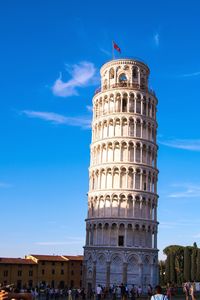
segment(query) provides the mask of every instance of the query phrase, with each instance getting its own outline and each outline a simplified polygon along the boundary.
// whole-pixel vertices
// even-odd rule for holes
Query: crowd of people
[[[100,285],[96,286],[96,290],[88,290],[86,295],[85,288],[67,288],[63,289],[53,288],[48,287],[44,288],[20,289],[20,290],[13,287],[8,289],[6,288],[0,288],[0,300],[20,299],[25,300],[32,300],[36,299],[48,300],[55,299],[80,300],[101,300],[105,299],[116,300],[128,300],[126,299],[134,300],[142,298],[143,296],[147,296],[149,300],[173,300],[174,296],[177,291],[175,287],[170,283],[167,284],[166,288],[163,292],[161,287],[159,285],[154,288],[149,284],[144,293],[141,287],[136,285],[128,286],[122,283],[119,285],[114,285],[108,289]],[[187,282],[183,284],[183,291],[185,295],[185,300],[196,300],[196,289],[194,283]]]
[[[194,282],[190,283],[191,282],[186,282],[185,284],[184,282],[183,289],[183,290],[185,294],[185,299],[188,300],[196,300],[196,289],[195,284]]]

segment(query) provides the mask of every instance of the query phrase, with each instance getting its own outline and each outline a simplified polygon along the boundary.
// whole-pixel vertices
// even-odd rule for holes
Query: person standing
[[[142,294],[142,289],[140,285],[137,289],[137,297],[140,298]]]
[[[162,293],[162,289],[160,285],[157,285],[155,288],[155,293],[152,297],[151,295],[151,300],[168,300],[168,297]]]
[[[171,282],[170,282],[168,283],[167,284],[167,289],[166,293],[169,300],[173,299],[172,298],[172,289]]]
[[[33,298],[31,293],[22,293],[8,292],[4,290],[0,290],[0,300],[4,300],[17,299],[22,300],[20,299],[25,300],[32,300]]]
[[[100,285],[98,285],[96,291],[97,296],[97,300],[100,300],[101,299],[102,289]]]
[[[151,285],[152,284],[149,284],[147,290],[148,295],[148,299],[151,299],[151,297],[153,293],[153,289]]]
[[[195,293],[195,283],[193,282],[190,287],[189,293],[191,297],[191,300],[196,300]]]
[[[125,300],[126,296],[126,288],[123,283],[122,283],[120,287],[121,291],[121,300]]]
[[[130,292],[131,296],[131,300],[135,300],[136,292],[134,284],[133,284],[131,289]]]
[[[71,288],[69,288],[68,293],[68,300],[72,300],[72,292]]]
[[[185,299],[188,300],[189,300],[190,294],[190,287],[188,282],[183,285],[183,290],[185,294]]]

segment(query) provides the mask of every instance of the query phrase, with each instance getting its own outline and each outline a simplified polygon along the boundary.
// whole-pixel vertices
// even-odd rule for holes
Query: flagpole
[[[114,61],[114,42],[112,40],[112,58]]]

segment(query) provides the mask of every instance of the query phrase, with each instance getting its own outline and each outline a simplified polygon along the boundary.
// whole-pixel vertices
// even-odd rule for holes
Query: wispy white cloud
[[[100,48],[100,51],[109,57],[112,57],[112,53],[109,51],[103,48]]]
[[[197,72],[182,74],[181,73],[180,77],[193,77],[200,76],[200,71],[197,71]]]
[[[173,198],[200,198],[200,185],[188,184],[176,184],[178,185],[174,185],[174,186],[177,190],[169,195],[168,197]]]
[[[89,112],[93,112],[93,107],[89,105],[86,106],[86,107]]]
[[[48,121],[54,124],[62,124],[72,126],[78,126],[84,128],[90,128],[91,124],[91,120],[90,118],[82,117],[67,117],[63,115],[58,114],[53,112],[47,112],[33,111],[25,110],[21,112],[21,113],[25,114],[27,117],[32,118],[37,118],[41,119],[45,121]]]
[[[81,62],[78,64],[70,65],[66,65],[66,71],[71,75],[71,79],[65,82],[62,79],[62,75],[60,75],[58,79],[55,82],[52,87],[53,94],[57,96],[63,97],[67,97],[75,95],[78,95],[78,91],[77,88],[82,87],[84,87],[95,83],[96,68],[95,68],[94,64],[90,62],[84,61],[85,62]]]
[[[160,43],[160,37],[159,33],[155,33],[153,38],[154,38],[155,45],[158,47]]]
[[[193,238],[200,238],[200,233],[196,233],[198,234],[193,235]]]
[[[4,182],[0,182],[0,188],[8,188],[12,187],[12,185],[8,183]]]
[[[170,139],[172,140],[160,141],[158,142],[161,144],[170,147],[174,148],[187,150],[194,151],[200,151],[200,139],[193,140],[187,139]]]

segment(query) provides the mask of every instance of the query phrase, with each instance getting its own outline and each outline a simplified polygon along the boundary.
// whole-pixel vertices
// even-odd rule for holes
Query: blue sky
[[[158,216],[160,221],[158,240],[161,258],[163,248],[170,244],[191,245],[195,240],[200,247],[200,174],[200,138],[199,129],[200,41],[199,37],[200,19],[200,4],[198,0],[184,1],[135,1],[129,0],[123,3],[116,1],[45,1],[12,1],[8,0],[1,3],[0,16],[0,29],[1,45],[0,49],[1,83],[0,87],[1,97],[0,121],[1,142],[0,169],[1,233],[0,256],[23,256],[30,253],[59,254],[81,254],[85,236],[85,219],[87,211],[88,172],[89,158],[91,107],[94,91],[99,85],[99,69],[103,63],[111,59],[111,43],[114,39],[122,51],[122,57],[138,57],[146,61],[151,70],[150,86],[155,90],[159,101],[158,108],[158,139],[159,143],[158,166],[160,171],[158,184],[159,202]]]

